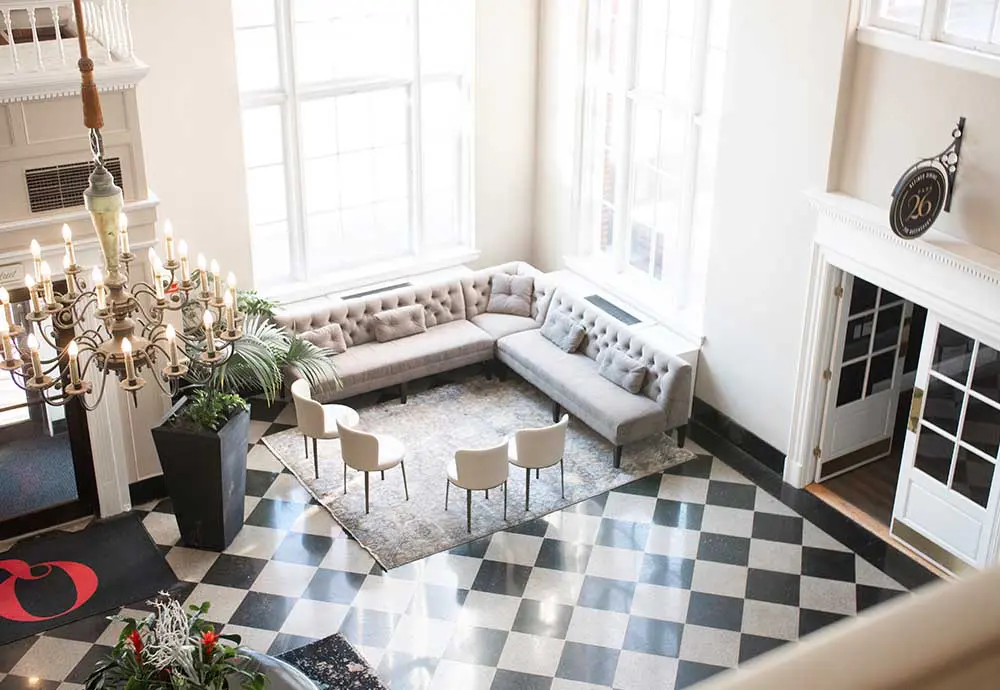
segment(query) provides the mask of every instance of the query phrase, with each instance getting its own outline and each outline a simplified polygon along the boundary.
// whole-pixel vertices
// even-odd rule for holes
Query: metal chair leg
[[[471,515],[472,495],[472,491],[467,488],[467,532],[471,534]]]
[[[317,439],[313,437],[313,452],[314,466],[315,478],[319,478],[318,456],[318,452]]]
[[[486,489],[485,492],[485,496],[486,500],[489,500],[489,489]]]
[[[536,468],[536,479],[539,479],[540,477],[540,468]]]
[[[347,465],[344,461],[343,476],[343,491],[346,496],[347,493]]]
[[[561,497],[565,499],[565,494],[564,471],[564,461],[561,457],[560,462],[560,470],[561,492]]]
[[[507,482],[506,479],[503,485],[504,503],[504,521],[508,520],[507,519]]]
[[[448,509],[448,504],[451,481],[446,479],[446,489],[445,508],[446,512]]]
[[[526,478],[525,501],[525,511],[527,512],[529,509],[530,485],[530,479],[531,475],[530,468],[526,468]]]
[[[408,501],[408,489],[405,470],[405,464],[402,460],[400,463],[403,479],[405,499]]]
[[[309,445],[308,440],[309,440],[307,436],[303,434],[303,437],[305,449],[305,456],[307,460],[309,457]]]
[[[366,471],[364,474],[365,492],[365,513],[368,514],[369,512],[369,475],[370,473]]]
[[[384,481],[385,479],[385,474],[384,470],[382,471],[381,472],[381,480]]]

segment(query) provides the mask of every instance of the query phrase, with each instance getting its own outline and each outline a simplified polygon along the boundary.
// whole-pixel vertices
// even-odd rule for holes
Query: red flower
[[[211,629],[203,632],[201,637],[205,657],[210,657],[214,650],[219,637],[220,636]]]
[[[141,656],[144,646],[138,630],[134,630],[129,634],[128,638],[133,648],[136,659],[141,663]]]

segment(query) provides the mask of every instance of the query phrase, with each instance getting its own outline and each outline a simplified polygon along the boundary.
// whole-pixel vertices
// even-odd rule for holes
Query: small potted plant
[[[152,433],[183,543],[187,546],[217,550],[225,549],[243,527],[246,468],[249,433],[249,406],[245,396],[262,392],[269,406],[280,393],[285,369],[296,369],[311,382],[335,376],[329,351],[294,336],[270,320],[275,304],[252,293],[240,294],[240,312],[246,316],[241,324],[242,336],[232,344],[231,352],[224,362],[208,367],[191,362],[191,372],[168,413]],[[185,336],[194,343],[203,331],[195,314],[186,314]]]
[[[86,690],[227,690],[238,686],[245,690],[263,690],[268,686],[273,690],[316,690],[315,685],[299,671],[276,659],[244,648],[238,635],[219,635],[205,617],[209,609],[209,603],[193,606],[186,612],[179,602],[162,593],[161,598],[153,602],[155,611],[143,619],[112,617],[125,624],[116,643],[104,661],[99,662],[86,681]]]

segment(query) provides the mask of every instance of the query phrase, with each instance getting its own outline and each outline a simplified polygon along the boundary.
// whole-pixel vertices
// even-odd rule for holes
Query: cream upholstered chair
[[[475,450],[458,450],[447,466],[447,476],[445,510],[448,510],[448,498],[451,484],[467,490],[467,531],[471,533],[471,508],[472,490],[485,490],[487,499],[489,490],[503,485],[504,501],[504,520],[507,520],[507,481],[508,477],[507,444],[506,442],[495,447]]]
[[[309,458],[309,438],[313,443],[314,472],[317,479],[319,472],[317,439],[339,439],[338,423],[342,423],[346,426],[355,427],[361,422],[358,413],[348,406],[333,404],[322,404],[312,399],[309,383],[304,379],[299,379],[292,384],[291,391],[294,403],[298,428],[302,432],[305,445],[305,457]]]
[[[525,510],[529,508],[531,470],[535,469],[537,478],[540,469],[550,467],[558,463],[560,467],[561,495],[565,498],[564,469],[563,459],[565,448],[565,440],[569,417],[565,413],[556,424],[541,428],[518,430],[508,444],[509,464],[524,468],[526,473]]]
[[[369,513],[369,475],[373,472],[382,472],[398,465],[401,469],[406,500],[408,500],[408,492],[404,462],[405,448],[401,441],[391,436],[372,434],[338,423],[342,454],[345,463],[344,476],[344,494],[347,492],[346,476],[348,467],[364,472],[365,490],[365,513]]]

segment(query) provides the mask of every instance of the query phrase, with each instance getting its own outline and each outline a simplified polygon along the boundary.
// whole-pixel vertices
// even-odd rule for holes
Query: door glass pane
[[[934,425],[951,434],[956,435],[958,428],[964,396],[964,392],[940,379],[932,376],[929,382],[924,411],[923,418]]]
[[[896,306],[882,309],[879,310],[872,350],[874,352],[896,346],[898,343],[903,311],[903,305]]]
[[[985,508],[988,503],[995,465],[967,449],[960,447],[958,453],[952,485],[952,489]]]
[[[941,324],[938,333],[932,364],[933,370],[939,372],[964,385],[967,380],[974,344],[974,340]]]
[[[873,313],[859,318],[851,320],[848,324],[845,340],[843,358],[845,362],[865,356],[869,353],[869,343],[875,318]]]
[[[1000,354],[994,349],[980,342],[972,383],[972,388],[977,392],[995,401],[1000,402]]]
[[[971,396],[968,401],[962,432],[962,440],[982,451],[991,457],[996,458],[998,449],[1000,445],[1000,409]]]
[[[844,366],[841,370],[840,381],[838,389],[837,402],[838,407],[861,399],[864,388],[864,382],[867,360],[864,360],[850,365]]]
[[[876,303],[878,288],[874,285],[855,276],[854,281],[849,314],[854,315],[874,308]]]
[[[955,443],[924,426],[921,426],[914,466],[943,484],[947,484]]]
[[[871,395],[891,388],[892,381],[896,360],[896,351],[892,350],[872,358],[870,368],[866,395]]]

